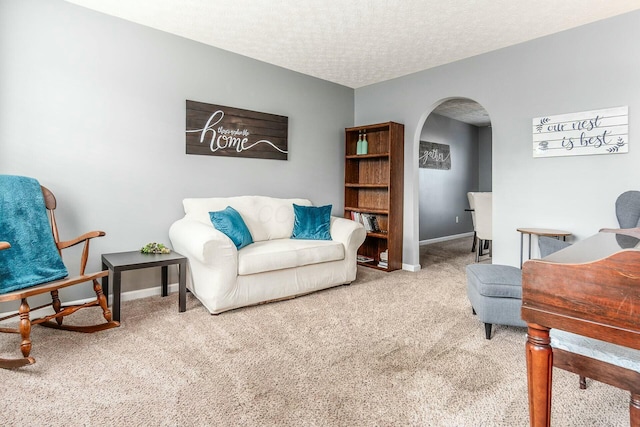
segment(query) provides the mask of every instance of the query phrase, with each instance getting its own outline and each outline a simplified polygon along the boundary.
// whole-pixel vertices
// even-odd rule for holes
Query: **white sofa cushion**
[[[239,196],[226,198],[188,198],[183,200],[183,205],[185,212],[185,218],[194,219],[203,223],[211,225],[209,212],[222,210],[230,206],[240,213],[252,236],[254,243],[267,240],[290,238],[293,229],[294,219],[293,203],[304,206],[312,206],[311,202],[306,199],[281,199],[263,196]]]
[[[238,275],[247,275],[320,263],[341,260],[345,259],[345,248],[341,242],[320,240],[299,240],[285,238],[269,241],[256,242],[238,251]]]

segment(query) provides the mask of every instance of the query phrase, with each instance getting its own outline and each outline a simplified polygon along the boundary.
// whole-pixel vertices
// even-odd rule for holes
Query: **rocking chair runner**
[[[17,300],[21,301],[18,313],[11,314],[0,319],[2,321],[16,316],[20,316],[19,327],[15,328],[0,327],[0,332],[11,333],[19,333],[22,339],[20,345],[23,358],[7,359],[0,358],[0,368],[16,368],[36,362],[30,355],[32,344],[30,337],[31,325],[39,324],[43,326],[81,332],[94,332],[119,326],[119,322],[113,321],[111,313],[107,305],[107,299],[103,293],[99,279],[107,275],[109,271],[102,271],[95,273],[84,273],[88,259],[90,239],[106,235],[101,231],[93,231],[69,241],[60,241],[54,213],[56,206],[56,200],[52,192],[41,185],[42,192],[55,247],[61,257],[61,250],[84,242],[81,259],[79,276],[68,277],[0,293],[0,303]],[[58,295],[59,289],[92,281],[96,299],[85,303],[63,306]],[[86,326],[63,325],[63,318],[81,309],[100,305],[106,323]],[[53,314],[31,319],[31,309],[27,301],[29,297],[50,292],[53,301],[33,309],[36,310],[51,306],[55,310]],[[0,246],[0,258],[12,250],[12,242],[1,241]],[[4,277],[0,274],[0,286]],[[64,276],[66,270],[62,264]],[[4,239],[10,240],[2,233]],[[17,244],[15,250],[20,250]],[[22,218],[15,218],[16,222]]]

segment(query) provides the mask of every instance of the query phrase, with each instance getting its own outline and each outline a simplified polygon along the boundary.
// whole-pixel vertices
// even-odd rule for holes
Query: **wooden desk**
[[[529,238],[528,243],[529,243],[528,250],[528,258],[531,259],[532,235],[552,237],[560,238],[561,236],[566,241],[566,237],[571,235],[572,233],[567,231],[551,229],[541,228],[518,228],[517,231],[521,233],[520,246],[520,266],[522,269],[523,261],[523,245],[524,235],[527,234]]]
[[[576,363],[560,350],[552,350],[549,338],[549,329],[553,328],[640,350],[640,259],[639,238],[607,232],[602,232],[576,243],[541,260],[530,260],[524,263],[523,272],[522,318],[528,323],[526,350],[530,416],[530,426],[550,426],[552,378],[552,366],[575,372],[588,368],[587,376],[631,391],[630,417],[632,426],[640,426],[640,375],[622,369],[614,370],[607,364],[585,364],[585,360]]]

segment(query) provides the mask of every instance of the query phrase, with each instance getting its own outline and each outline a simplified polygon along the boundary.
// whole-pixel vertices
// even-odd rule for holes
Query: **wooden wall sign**
[[[605,154],[628,153],[628,106],[559,115],[534,118],[532,126],[533,136],[533,157],[548,157],[578,155]]]
[[[442,144],[424,141],[419,141],[419,168],[427,168],[445,170],[450,170],[451,166],[450,145]]]
[[[199,102],[186,100],[186,154],[255,158],[287,160],[288,150],[288,117]]]

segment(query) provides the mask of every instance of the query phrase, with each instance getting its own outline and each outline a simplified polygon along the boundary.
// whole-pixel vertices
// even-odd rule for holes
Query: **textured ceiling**
[[[512,45],[640,8],[640,0],[341,0],[306,1],[301,0],[65,0],[72,3],[295,71],[353,88],[358,88]],[[468,100],[452,100],[438,107],[435,113],[479,126],[486,126],[490,122],[486,112],[480,105]]]
[[[444,102],[432,111],[434,113],[473,125],[480,127],[489,126],[491,121],[487,111],[478,103],[469,99],[461,98],[456,98]]]
[[[508,46],[640,8],[640,0],[340,0],[307,1],[301,0],[66,0],[69,2],[292,70],[350,87],[356,88],[390,79]]]

